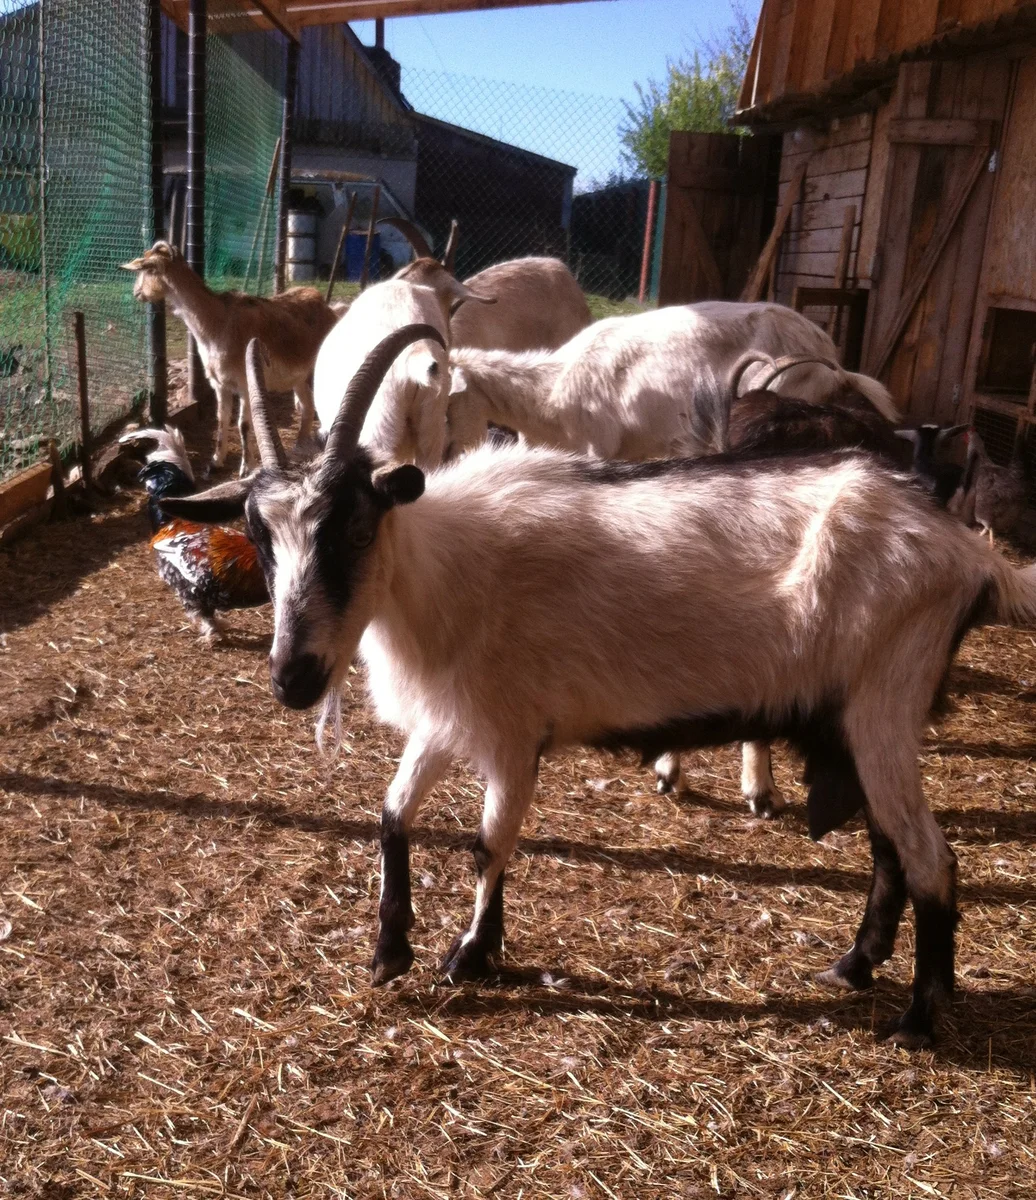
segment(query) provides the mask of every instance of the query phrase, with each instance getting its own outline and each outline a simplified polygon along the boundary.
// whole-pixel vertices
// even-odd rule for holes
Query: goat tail
[[[902,422],[902,415],[896,406],[890,393],[886,387],[877,380],[867,375],[851,372],[842,372],[852,387],[857,391],[883,416],[891,423],[896,424]]]
[[[1017,569],[999,554],[992,553],[991,557],[995,560],[992,582],[994,597],[994,608],[993,619],[1000,623],[1015,626],[1024,626],[1036,623],[1036,564]]]

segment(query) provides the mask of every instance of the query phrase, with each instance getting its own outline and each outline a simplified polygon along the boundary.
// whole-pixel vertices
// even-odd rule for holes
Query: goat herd
[[[503,875],[534,793],[540,758],[573,745],[633,750],[656,763],[660,791],[679,786],[681,751],[743,740],[743,790],[754,814],[771,817],[785,805],[770,774],[769,740],[782,737],[804,756],[810,832],[817,838],[863,810],[873,851],[873,881],[853,947],[818,978],[837,988],[864,989],[890,954],[908,896],[916,918],[913,998],[890,1035],[907,1048],[930,1043],[937,1007],[954,989],[955,859],[924,801],[918,763],[921,731],[962,637],[978,623],[1036,621],[1036,568],[1015,569],[945,505],[979,516],[976,494],[993,470],[973,438],[966,469],[939,462],[942,445],[961,430],[898,431],[914,441],[914,472],[899,464],[895,404],[882,384],[838,367],[831,338],[800,314],[773,304],[703,303],[592,322],[583,293],[562,262],[538,257],[498,264],[461,283],[412,230],[420,257],[390,280],[367,288],[342,315],[309,288],[268,299],[212,293],[165,241],[131,263],[140,300],[168,298],[194,335],[220,404],[215,464],[224,463],[233,394],[241,395],[242,475],[200,493],[162,496],[164,518],[211,525],[240,517],[275,611],[270,676],[276,699],[297,710],[321,704],[320,735],[339,727],[339,689],[358,649],[378,716],[408,736],[383,808],[379,928],[371,972],[377,984],[406,972],[413,961],[408,835],[426,796],[455,759],[465,759],[486,782],[482,824],[474,844],[477,884],[472,924],[452,945],[442,969],[454,980],[489,973],[503,948]],[[287,454],[270,415],[266,387],[293,388],[302,416],[299,449]],[[493,425],[518,432],[518,441],[489,434]],[[250,425],[261,462],[251,470]]]

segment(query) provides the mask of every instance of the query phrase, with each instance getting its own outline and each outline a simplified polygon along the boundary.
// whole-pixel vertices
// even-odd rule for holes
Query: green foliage
[[[652,80],[644,87],[637,85],[638,101],[636,105],[626,103],[626,121],[619,127],[626,165],[642,177],[664,178],[667,166],[670,131],[731,132],[730,120],[734,113],[751,46],[753,26],[744,7],[736,2],[733,7],[734,22],[721,37],[704,45],[703,53],[695,52],[692,57],[668,62],[668,78],[662,83]]]

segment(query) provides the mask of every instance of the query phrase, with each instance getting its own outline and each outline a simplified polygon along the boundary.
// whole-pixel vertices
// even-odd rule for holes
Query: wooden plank
[[[794,94],[802,90],[807,56],[801,52],[801,48],[809,43],[811,37],[816,0],[795,0],[789,62],[785,82],[786,94]]]
[[[855,274],[857,279],[870,281],[872,264],[878,242],[883,199],[885,194],[890,147],[886,136],[888,123],[891,119],[892,107],[891,102],[882,106],[875,115],[870,159],[866,174],[866,183],[861,204],[860,229],[856,253]]]
[[[711,297],[721,299],[724,295],[723,277],[717,264],[699,213],[691,195],[685,192],[681,197],[685,231],[706,279],[706,286]]]
[[[742,294],[742,299],[752,301],[758,298],[773,266],[778,244],[794,208],[800,197],[802,186],[809,162],[801,164],[787,189],[778,209],[774,225]]]
[[[869,159],[870,140],[866,139],[830,149],[822,149],[790,155],[788,164],[782,163],[781,180],[782,184],[792,178],[795,172],[802,163],[809,160],[813,169],[819,174],[825,175],[866,168]]]
[[[857,211],[855,203],[845,207],[844,217],[840,244],[834,278],[835,289],[845,289]],[[841,312],[840,308],[833,313],[827,330],[837,343]]]
[[[775,77],[774,69],[779,53],[778,37],[782,4],[782,0],[765,0],[758,22],[757,33],[759,40],[759,56],[755,92],[755,103],[764,104],[784,91],[784,81]]]
[[[818,91],[826,82],[825,71],[828,47],[838,4],[845,0],[815,0],[811,16],[811,22],[808,36],[798,48],[798,53],[802,55],[803,64],[799,90],[805,92]]]
[[[798,226],[799,230],[841,229],[843,222],[847,203],[851,203],[858,209],[863,197],[860,193],[851,196],[812,202],[804,202],[801,206],[802,213]]]
[[[786,230],[785,235],[785,244],[789,254],[805,254],[824,253],[839,254],[843,244],[843,227],[829,228],[811,230]],[[855,235],[855,228],[850,230],[850,235]]]
[[[805,180],[803,200],[804,206],[848,199],[861,200],[865,196],[868,182],[868,169],[864,167],[848,171],[825,173],[810,172]]]
[[[22,471],[0,484],[0,528],[15,520],[23,514],[44,501],[51,481],[51,466],[49,462],[43,462]]]
[[[914,310],[918,300],[954,229],[966,203],[986,166],[989,149],[980,146],[973,149],[959,183],[941,215],[927,247],[900,300],[890,324],[872,358],[873,366],[872,374],[879,377],[887,364],[897,341]]]
[[[928,145],[963,146],[985,145],[989,143],[992,131],[990,122],[957,118],[894,118],[889,123],[888,140],[892,143],[904,143]]]

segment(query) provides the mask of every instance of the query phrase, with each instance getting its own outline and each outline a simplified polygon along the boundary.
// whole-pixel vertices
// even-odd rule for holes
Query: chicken
[[[181,431],[155,428],[131,432],[119,439],[122,445],[154,440],[158,446],[149,453],[139,476],[148,493],[148,512],[153,535],[150,542],[156,556],[159,576],[178,596],[189,618],[199,625],[209,640],[224,628],[218,612],[267,604],[269,596],[254,546],[243,533],[230,527],[205,525],[165,516],[161,499],[192,494],[197,489]]]
[[[1006,467],[995,464],[990,458],[978,433],[973,429],[968,432],[968,446],[964,472],[960,485],[950,503],[949,510],[959,516],[967,525],[977,525],[993,545],[996,533],[1009,534],[1018,522],[1027,503],[1028,489],[1020,441],[1016,446],[1010,465]]]

